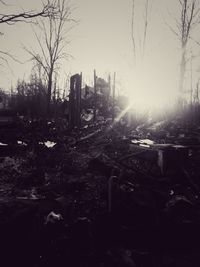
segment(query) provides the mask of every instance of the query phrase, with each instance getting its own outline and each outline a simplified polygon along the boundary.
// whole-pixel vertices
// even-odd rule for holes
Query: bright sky
[[[63,67],[66,73],[71,73],[82,72],[84,81],[92,84],[93,76],[93,69],[95,68],[98,76],[107,78],[108,74],[116,71],[117,75],[116,83],[118,91],[124,91],[129,92],[129,95],[141,102],[156,99],[159,104],[170,100],[170,94],[173,98],[178,86],[179,61],[180,57],[179,43],[176,38],[170,30],[167,24],[174,25],[174,21],[172,18],[176,16],[178,0],[149,0],[150,4],[148,26],[144,60],[141,57],[140,49],[144,31],[143,25],[144,21],[144,6],[145,0],[135,0],[135,22],[134,29],[136,45],[136,54],[137,62],[134,63],[131,38],[131,12],[132,0],[71,0],[71,2],[76,8],[74,12],[74,18],[80,20],[79,25],[71,31],[70,36],[71,42],[69,46],[69,53],[75,58],[64,63]],[[31,63],[27,61],[30,58],[22,48],[23,45],[30,47],[35,48],[36,44],[30,24],[23,24],[21,23],[14,26],[4,26],[0,28],[5,35],[1,37],[1,50],[9,51],[18,58],[25,63],[23,65],[10,61],[11,72],[7,67],[1,69],[1,74],[0,87],[10,88],[11,84],[15,85],[18,78],[23,78],[28,79],[30,72]],[[39,9],[41,5],[41,0],[6,0],[13,5],[1,8],[1,12],[8,13],[19,10],[23,7],[24,10]],[[61,77],[64,82],[66,75],[62,72]]]

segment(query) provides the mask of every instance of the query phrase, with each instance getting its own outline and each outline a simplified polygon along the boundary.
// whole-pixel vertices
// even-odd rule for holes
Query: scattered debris
[[[21,141],[17,141],[17,144],[20,145],[27,146],[27,144],[25,142]]]
[[[55,142],[47,141],[45,142],[44,143],[46,147],[51,148],[55,146],[57,144]]]
[[[63,218],[61,214],[57,214],[53,211],[51,211],[47,216],[45,219],[44,225],[45,223],[45,225],[51,223],[55,224],[57,222],[63,220]]]
[[[2,143],[0,141],[0,146],[8,146],[8,144]]]
[[[6,203],[5,208],[1,207],[0,211],[6,231],[4,235],[9,236],[6,242],[17,245],[23,229],[27,229],[26,235],[22,235],[26,249],[31,255],[35,266],[50,266],[49,262],[53,259],[54,263],[66,262],[69,266],[80,266],[84,262],[84,266],[155,266],[155,260],[161,261],[156,266],[166,266],[166,250],[163,244],[167,243],[166,247],[176,243],[180,246],[180,236],[189,240],[189,236],[200,238],[199,190],[200,186],[199,175],[200,146],[194,144],[193,135],[180,126],[165,121],[155,125],[141,125],[133,130],[117,124],[111,126],[109,122],[101,118],[101,121],[87,123],[82,127],[69,130],[61,124],[55,122],[49,123],[31,122],[13,138],[12,142],[2,139],[2,144],[8,144],[12,149],[12,155],[6,153],[0,157],[1,188],[0,193],[0,199]],[[18,215],[16,219],[10,218],[8,214],[9,204]],[[7,251],[20,253],[18,249],[9,245]],[[13,231],[9,230],[13,224]],[[159,250],[163,245],[163,251]]]

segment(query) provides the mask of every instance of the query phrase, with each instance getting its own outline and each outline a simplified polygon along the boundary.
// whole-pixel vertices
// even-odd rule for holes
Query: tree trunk
[[[185,55],[185,51],[183,51],[182,54],[181,58],[180,71],[180,77],[179,86],[179,90],[180,94],[183,94],[184,88],[183,89],[184,85],[184,78],[185,74],[186,62]]]
[[[52,83],[53,71],[51,70],[49,74],[48,81],[47,97],[47,116],[51,115],[50,114],[50,105],[51,99],[52,87]]]
[[[184,46],[182,48],[182,52],[180,65],[180,69],[179,86],[179,102],[181,110],[183,108],[184,96],[184,82],[186,66],[186,50]]]

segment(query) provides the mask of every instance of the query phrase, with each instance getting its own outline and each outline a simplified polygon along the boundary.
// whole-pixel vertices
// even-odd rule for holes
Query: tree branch
[[[144,31],[143,44],[143,53],[142,51],[143,55],[142,55],[144,58],[145,50],[146,38],[147,34],[148,20],[148,14],[149,4],[149,0],[146,0],[145,9],[145,20],[144,25],[145,23],[144,27]]]
[[[3,58],[1,57],[6,56],[17,62],[18,63],[22,64],[23,63],[11,54],[11,53],[3,51],[0,51],[0,54],[4,55],[0,57],[2,58],[1,59]]]
[[[135,13],[134,15],[135,9],[135,0],[132,0],[132,10],[131,25],[131,36],[133,48],[133,51],[134,59],[136,59],[136,48],[134,34],[134,17]]]
[[[18,14],[7,14],[9,15],[0,14],[0,24],[5,23],[9,25],[12,25],[18,22],[25,22],[26,20],[30,20],[34,18],[41,17],[43,17],[56,16],[57,12],[55,6],[48,1],[46,5],[44,5],[42,10],[40,12],[32,11],[23,12]],[[1,2],[4,4],[4,3],[2,0]]]

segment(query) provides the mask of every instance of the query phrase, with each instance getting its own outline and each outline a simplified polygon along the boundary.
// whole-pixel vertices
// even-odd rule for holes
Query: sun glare
[[[176,89],[172,90],[172,86],[168,80],[161,76],[162,77],[155,77],[150,75],[145,75],[144,73],[140,76],[137,72],[137,77],[133,77],[129,82],[126,89],[127,94],[129,101],[129,106],[130,104],[133,108],[139,110],[137,111],[142,111],[151,109],[155,109],[162,110],[171,107],[174,103],[176,99]]]

